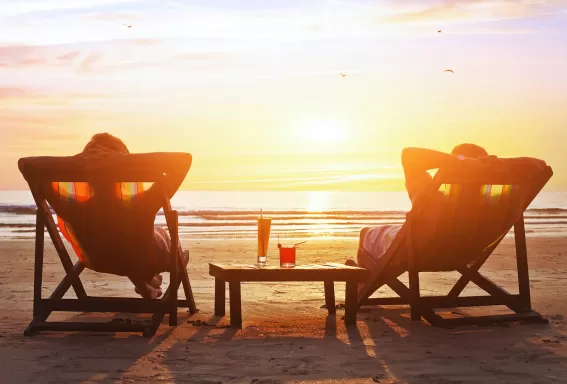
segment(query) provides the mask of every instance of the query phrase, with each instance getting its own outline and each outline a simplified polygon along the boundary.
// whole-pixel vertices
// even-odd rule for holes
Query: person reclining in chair
[[[428,149],[418,148],[405,148],[402,152],[402,163],[404,171],[407,191],[412,204],[421,190],[433,179],[428,170],[444,168],[474,172],[489,169],[487,168],[506,170],[513,172],[537,172],[545,167],[546,163],[541,160],[527,157],[511,158],[500,158],[489,155],[485,149],[477,145],[466,143],[455,146],[450,154]],[[361,253],[377,261],[387,250],[403,225],[382,225],[374,227],[366,227],[361,230],[359,252],[357,261],[360,266],[364,267],[364,258]],[[416,247],[424,246],[431,240],[435,233],[442,206],[446,197],[441,191],[432,197],[428,202],[426,210],[422,216],[426,219],[419,221],[414,240]],[[393,264],[400,265],[407,260],[394,260]],[[353,260],[347,260],[346,265],[358,265]]]
[[[163,190],[154,186],[136,195],[136,201],[140,203],[133,208],[124,207],[124,203],[116,192],[116,183],[102,181],[97,183],[90,183],[92,197],[87,201],[80,202],[63,197],[49,185],[46,189],[46,196],[49,203],[62,219],[71,226],[84,252],[90,259],[103,258],[114,260],[120,264],[123,253],[131,251],[141,254],[149,254],[149,258],[139,258],[136,265],[127,265],[127,275],[134,285],[136,293],[147,299],[159,298],[162,294],[162,278],[160,273],[170,271],[170,248],[171,242],[168,234],[163,227],[153,227],[153,220],[164,202]],[[91,163],[103,158],[114,159],[130,152],[122,140],[107,133],[101,133],[93,136],[80,155]],[[188,154],[186,158],[181,158],[167,170],[164,182],[168,198],[172,197],[183,181],[192,161]],[[179,245],[179,250],[183,257],[184,264],[188,263],[189,251],[183,251]],[[126,236],[117,229],[127,229]]]

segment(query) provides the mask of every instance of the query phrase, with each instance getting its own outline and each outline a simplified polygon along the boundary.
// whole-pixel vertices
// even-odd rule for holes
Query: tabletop
[[[363,268],[348,266],[337,263],[311,264],[300,265],[290,268],[285,268],[275,265],[260,266],[253,264],[221,263],[209,263],[209,274],[225,281],[353,281],[365,281],[368,276],[368,270]]]

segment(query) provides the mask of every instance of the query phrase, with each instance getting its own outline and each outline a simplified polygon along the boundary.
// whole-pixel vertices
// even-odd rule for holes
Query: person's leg
[[[368,232],[371,228],[369,227],[364,227],[360,232],[359,241],[359,245],[357,255],[357,259],[356,261],[352,259],[347,259],[344,264],[348,266],[352,266],[356,267],[361,265],[361,259],[360,255],[363,250],[363,246],[365,238]]]
[[[168,233],[164,227],[156,227],[154,230],[154,241],[155,247],[154,249],[155,263],[161,266],[160,272],[170,271],[171,251],[171,241],[170,237]],[[187,250],[184,251],[181,246],[180,242],[178,242],[178,250],[182,258],[183,264],[185,267],[188,263],[189,257],[189,251]]]
[[[171,241],[168,232],[162,227],[156,227],[154,230],[154,249],[152,263],[156,272],[147,278],[135,278],[131,277],[130,279],[135,285],[135,292],[141,295],[142,297],[152,299],[159,298],[163,293],[161,287],[163,278],[160,273],[170,271],[171,251]],[[179,243],[179,251],[181,255],[184,267],[188,264],[189,256],[189,251],[183,250]]]

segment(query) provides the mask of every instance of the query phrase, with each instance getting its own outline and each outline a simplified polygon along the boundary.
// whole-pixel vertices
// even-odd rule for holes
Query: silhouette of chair
[[[376,261],[361,248],[367,229],[361,232],[358,256],[359,266],[371,270],[371,278],[359,288],[358,307],[370,305],[398,305],[409,304],[413,321],[423,318],[433,326],[446,327],[457,325],[478,325],[502,322],[522,321],[547,322],[540,314],[532,310],[531,306],[527,252],[523,213],[554,173],[549,166],[535,174],[515,174],[490,170],[481,174],[440,169],[432,180],[418,195],[400,231],[386,252]],[[481,274],[479,270],[513,226],[514,230],[519,290],[518,294],[510,293]],[[418,249],[414,245],[413,237],[432,194],[445,192],[446,202],[443,206],[434,239],[425,247]],[[446,296],[422,296],[420,292],[419,272],[443,272],[456,271],[462,275]],[[450,319],[442,317],[434,310],[444,308],[489,306],[506,305],[514,314],[463,317]],[[478,296],[459,296],[471,281],[489,294]],[[372,294],[385,285],[392,289],[399,297],[387,297],[371,298]],[[409,276],[409,288],[397,278],[407,271]],[[462,193],[464,186],[469,193]],[[395,262],[396,258],[407,262]],[[470,191],[475,191],[471,200]]]
[[[31,335],[39,331],[90,331],[113,332],[141,332],[148,337],[154,335],[165,315],[169,314],[169,326],[177,325],[177,308],[186,306],[191,314],[197,312],[188,275],[178,250],[178,213],[172,209],[163,181],[165,174],[161,168],[164,164],[184,160],[190,165],[191,155],[182,153],[125,154],[109,163],[107,159],[87,160],[80,155],[69,157],[35,157],[19,159],[18,166],[29,186],[37,207],[36,220],[33,318],[23,334]],[[81,253],[67,225],[59,218],[59,226],[64,234],[71,242],[80,260],[73,264],[52,216],[45,191],[51,185],[69,184],[70,198],[75,198],[78,190],[88,190],[90,183],[100,181],[115,183],[120,190],[131,188],[137,189],[142,182],[154,183],[154,187],[163,191],[163,209],[171,239],[170,285],[161,299],[151,300],[139,298],[99,297],[87,295],[79,276],[85,267],[101,272],[125,276],[125,261],[139,260],[147,255],[124,253],[122,263],[114,263],[110,260],[94,260]],[[46,321],[53,311],[80,312],[108,312],[152,314],[151,322],[90,322]],[[42,282],[44,251],[44,228],[48,232],[65,271],[66,275],[47,299],[42,297]],[[125,214],[130,214],[134,220],[146,220],[153,229],[154,214],[139,215],[141,203],[124,209]],[[62,298],[72,286],[77,299]],[[177,293],[182,283],[186,299],[180,300]],[[128,235],[129,228],[122,228],[120,233]],[[85,201],[89,198],[89,193],[80,195]]]

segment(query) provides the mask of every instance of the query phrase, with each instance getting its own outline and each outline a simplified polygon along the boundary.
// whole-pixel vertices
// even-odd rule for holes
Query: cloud
[[[0,108],[10,112],[0,113],[0,117],[6,120],[17,120],[21,118],[20,122],[24,122],[33,124],[43,120],[36,120],[34,115],[50,116],[45,107],[55,107],[60,108],[65,106],[72,107],[76,107],[80,105],[82,109],[88,109],[92,102],[99,106],[101,102],[109,101],[117,96],[106,93],[92,92],[49,90],[43,88],[23,87],[0,87]],[[34,112],[34,108],[40,109]]]
[[[80,55],[80,52],[78,51],[71,51],[73,52],[66,53],[57,57],[58,60],[68,62],[73,61],[76,57]]]
[[[418,5],[402,7],[383,20],[394,23],[427,24],[433,23],[437,25],[451,23],[474,23],[515,19],[531,18],[563,12],[567,7],[567,1],[563,0],[469,0],[453,0],[431,5],[426,1]]]
[[[23,98],[36,96],[36,94],[28,89],[16,87],[0,87],[0,99],[1,99]]]
[[[385,2],[370,2],[366,0],[339,1],[295,2],[284,4],[256,2],[253,9],[227,1],[213,6],[199,6],[194,3],[165,0],[159,3],[145,2],[133,6],[126,4],[116,7],[103,3],[94,11],[89,8],[97,2],[78,0],[77,11],[67,12],[63,6],[75,4],[69,0],[63,2],[48,15],[35,15],[22,17],[16,21],[13,17],[2,18],[0,13],[0,24],[8,25],[3,36],[25,44],[67,44],[77,42],[113,41],[128,38],[136,39],[141,44],[155,40],[192,39],[192,44],[200,45],[203,40],[216,40],[216,45],[226,45],[238,39],[245,40],[248,44],[269,43],[277,44],[292,41],[332,39],[397,35],[408,32],[408,27],[432,24],[437,25],[478,23],[519,18],[528,18],[559,13],[566,8],[567,0],[481,0],[415,1],[400,0]],[[133,28],[125,28],[122,23],[129,23],[135,20]]]
[[[65,116],[52,113],[43,114],[35,112],[37,114],[0,114],[0,131],[5,151],[22,153],[23,152],[33,153],[40,149],[45,148],[47,143],[55,144],[61,142],[73,142],[77,140],[82,136],[74,126],[79,120],[77,116]]]
[[[174,68],[182,67],[187,69],[201,67],[207,69],[214,69],[225,68],[235,63],[240,55],[222,52],[196,52],[194,53],[185,53],[166,55],[167,54],[157,55],[157,58],[145,57],[138,58],[137,60],[108,63],[103,67],[97,68],[101,72],[105,72],[112,71],[112,72],[136,69],[157,68]]]
[[[86,58],[81,63],[79,68],[81,72],[92,72],[95,68],[97,63],[103,59],[104,53],[102,52],[95,52],[88,54]]]
[[[39,0],[19,0],[17,1],[3,3],[0,9],[0,17],[6,17],[29,13],[49,11],[58,11],[84,9],[97,8],[139,2],[139,0],[53,0],[49,1]]]
[[[11,46],[0,46],[0,68],[13,68],[20,69],[24,68],[41,67],[52,65],[64,65],[72,61],[80,53],[76,51],[69,52],[57,47],[43,46],[9,45]]]
[[[34,46],[20,45],[0,46],[0,69],[21,69],[54,67],[65,68],[76,68],[79,72],[84,73],[97,71],[101,66],[101,62],[107,52],[111,60],[113,56],[119,62],[125,53],[131,53],[132,49],[142,51],[161,43],[161,40],[155,39],[127,39],[125,40],[119,40],[95,42],[84,44],[44,45]],[[76,67],[76,60],[82,57]]]
[[[126,12],[106,12],[102,11],[100,12],[94,12],[87,15],[86,18],[91,20],[100,21],[113,21],[120,22],[129,21],[133,21],[138,19],[138,15],[136,13]]]
[[[159,39],[143,38],[145,39],[135,39],[131,40],[131,42],[133,45],[140,46],[144,46],[155,45],[163,42],[163,40]]]

